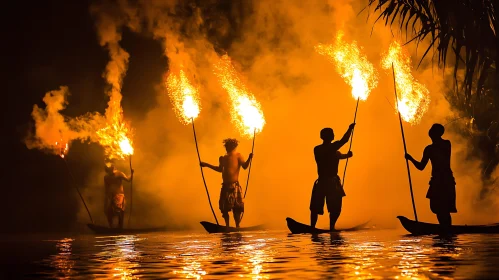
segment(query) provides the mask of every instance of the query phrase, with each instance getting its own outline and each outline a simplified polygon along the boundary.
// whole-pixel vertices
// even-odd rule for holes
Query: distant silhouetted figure
[[[344,155],[338,150],[347,143],[354,127],[356,123],[352,123],[347,131],[344,135],[341,140],[333,142],[334,138],[334,131],[330,128],[321,129],[320,136],[323,141],[321,145],[315,146],[314,151],[315,159],[317,164],[318,178],[315,182],[313,187],[310,205],[311,217],[311,226],[315,228],[318,219],[318,215],[323,215],[324,211],[324,202],[326,202],[330,218],[330,230],[334,230],[336,222],[340,215],[342,206],[342,198],[346,195],[343,189],[338,173],[339,160],[348,158],[353,156],[352,151]]]
[[[227,154],[219,157],[219,166],[214,166],[204,162],[200,163],[201,167],[207,167],[222,173],[223,182],[220,194],[219,204],[219,208],[221,211],[227,227],[229,227],[229,212],[232,210],[237,229],[239,227],[242,213],[244,212],[244,206],[242,189],[238,181],[238,179],[240,168],[247,169],[251,160],[252,160],[253,154],[249,154],[248,160],[245,161],[242,155],[236,151],[238,144],[238,140],[229,138],[223,141]]]
[[[454,177],[450,166],[451,150],[451,142],[442,138],[445,128],[440,124],[434,124],[429,131],[429,136],[432,140],[432,144],[427,146],[424,150],[421,162],[416,161],[411,155],[407,154],[404,156],[412,162],[417,169],[424,170],[429,160],[431,161],[432,169],[432,176],[429,184],[429,188],[426,196],[430,201],[430,207],[432,212],[437,215],[437,218],[441,226],[452,226],[451,213],[456,213],[456,194]]]
[[[122,182],[124,180],[129,182],[133,179],[134,169],[131,170],[131,176],[127,177],[124,173],[117,170],[113,164],[106,164],[105,170],[106,174],[104,177],[105,189],[105,211],[108,221],[110,229],[113,227],[113,221],[114,217],[118,216],[119,222],[119,228],[123,228],[123,224],[125,208],[125,199],[124,190]]]

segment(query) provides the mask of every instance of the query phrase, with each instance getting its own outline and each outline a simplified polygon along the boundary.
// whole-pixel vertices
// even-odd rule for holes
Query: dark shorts
[[[342,199],[345,194],[341,185],[340,179],[337,175],[335,178],[320,179],[316,180],[313,187],[311,199],[310,204],[310,211],[317,214],[322,215],[324,214],[324,203],[326,203],[329,214],[332,212],[337,213],[341,212],[342,204]]]
[[[427,193],[426,197],[430,200],[430,207],[431,211],[435,214],[444,213],[457,213],[456,202],[456,198],[455,181],[453,175],[448,175],[446,176],[432,177],[429,184],[430,186]]]
[[[220,195],[219,204],[219,208],[223,214],[225,214],[231,211],[236,212],[244,212],[244,203],[243,198],[242,189],[238,181],[230,184],[222,184]]]

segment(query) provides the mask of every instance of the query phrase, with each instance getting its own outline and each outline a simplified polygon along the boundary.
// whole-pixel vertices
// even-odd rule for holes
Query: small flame
[[[65,158],[66,154],[67,155],[69,148],[69,146],[67,142],[64,142],[62,138],[60,139],[62,140],[55,142],[55,150],[58,155],[62,158]]]
[[[171,101],[174,107],[174,110],[179,120],[185,124],[189,123],[196,118],[197,118],[200,112],[199,99],[199,94],[197,89],[193,86],[192,86],[187,77],[181,68],[177,73],[171,70],[167,78],[166,84]]]
[[[377,72],[372,64],[367,59],[365,55],[361,54],[360,50],[355,41],[349,44],[343,41],[344,32],[338,32],[335,43],[326,45],[322,44],[318,44],[315,49],[318,53],[327,57],[333,62],[335,63],[337,71],[342,77],[352,88],[352,94],[355,99],[359,99],[365,101],[368,97],[371,91],[377,86],[378,80]]]
[[[219,79],[222,86],[228,93],[232,103],[231,117],[243,136],[251,137],[255,133],[261,132],[265,123],[263,112],[259,103],[255,98],[245,87],[239,78],[237,73],[231,63],[230,58],[225,54],[214,67],[215,69],[215,74]]]
[[[414,78],[411,72],[411,63],[410,56],[404,52],[399,42],[392,42],[387,53],[384,56],[382,60],[382,67],[387,70],[391,70],[393,64],[395,75],[395,81],[398,97],[398,102],[397,107],[404,121],[414,124],[419,123],[422,117],[428,109],[430,101],[429,93],[428,89]]]

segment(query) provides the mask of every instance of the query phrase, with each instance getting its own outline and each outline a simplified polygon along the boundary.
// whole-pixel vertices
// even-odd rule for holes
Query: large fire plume
[[[318,53],[325,56],[333,62],[336,66],[336,70],[342,77],[352,88],[352,94],[354,98],[364,101],[367,99],[370,93],[378,84],[378,76],[374,67],[361,52],[355,41],[351,43],[347,43],[342,40],[344,36],[343,32],[339,32],[336,37],[334,44],[319,44],[314,48]]]
[[[230,58],[224,54],[214,66],[215,74],[219,79],[222,86],[228,93],[232,104],[231,109],[231,114],[232,120],[238,128],[243,136],[250,137],[256,133],[261,132],[265,123],[263,112],[259,103],[251,93],[246,88],[239,78],[237,73],[232,64]]]
[[[404,121],[413,124],[419,123],[422,117],[428,109],[430,101],[429,93],[428,89],[414,78],[411,72],[411,61],[410,57],[402,48],[399,42],[394,41],[391,44],[388,51],[382,58],[382,69],[391,70],[393,64],[395,75],[395,80],[398,97],[398,102],[397,107]]]
[[[98,141],[104,148],[106,158],[110,160],[115,159],[123,159],[127,156],[133,155],[134,152],[132,140],[131,141],[132,132],[128,124],[124,121],[122,108],[119,104],[114,107],[109,106],[106,112],[107,124],[104,128],[97,131]]]
[[[182,123],[188,124],[192,121],[197,118],[200,112],[199,97],[199,93],[198,89],[191,84],[183,69],[176,71],[171,68],[166,81],[166,84],[170,99],[173,105],[174,110],[177,116]]]

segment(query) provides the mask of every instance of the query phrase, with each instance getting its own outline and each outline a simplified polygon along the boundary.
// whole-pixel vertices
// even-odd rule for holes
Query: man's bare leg
[[[233,212],[234,216],[235,224],[236,224],[236,228],[239,228],[240,226],[240,224],[242,212]]]
[[[123,227],[124,215],[124,211],[121,211],[119,215],[119,228],[122,229]]]
[[[335,230],[335,225],[341,213],[342,212],[336,211],[329,213],[330,221],[330,231]]]
[[[316,226],[316,225],[318,218],[318,214],[313,212],[311,212],[310,217],[311,222],[310,223],[311,227],[315,228]]]
[[[109,210],[106,214],[109,226],[111,229],[113,226],[113,216],[111,212]]]
[[[223,213],[223,217],[225,221],[225,222],[227,229],[230,225],[230,221],[228,211],[227,213]]]

